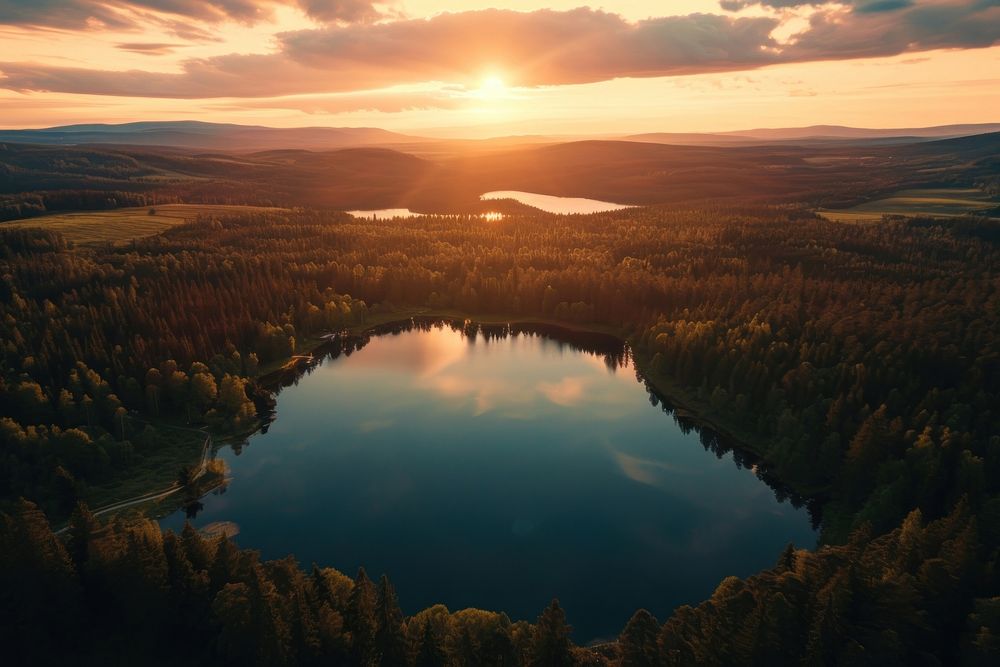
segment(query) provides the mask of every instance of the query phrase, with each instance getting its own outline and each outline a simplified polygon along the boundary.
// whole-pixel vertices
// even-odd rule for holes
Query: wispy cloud
[[[128,42],[116,44],[116,48],[125,51],[146,55],[155,56],[168,55],[174,52],[178,48],[184,46],[183,44],[166,43]]]
[[[585,388],[588,382],[588,378],[582,377],[567,377],[557,382],[540,382],[537,388],[540,393],[551,402],[560,406],[569,407],[576,405],[585,398]]]

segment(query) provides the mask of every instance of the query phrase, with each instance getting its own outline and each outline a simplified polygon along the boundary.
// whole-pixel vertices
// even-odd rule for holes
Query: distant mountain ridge
[[[0,141],[49,145],[111,145],[145,147],[156,146],[205,151],[254,152],[283,149],[331,150],[356,147],[389,147],[433,150],[463,147],[483,150],[508,146],[566,142],[569,137],[512,136],[473,140],[431,138],[398,133],[378,128],[320,127],[283,128],[187,120],[183,121],[148,121],[119,124],[80,124],[38,129],[0,129]],[[960,137],[1000,131],[1000,123],[960,124],[921,128],[871,129],[832,125],[819,125],[796,128],[768,128],[706,133],[678,133],[664,132],[600,138],[657,144],[734,146],[738,145],[854,143],[859,144],[899,144]],[[582,140],[596,137],[577,137]]]
[[[82,124],[39,129],[13,130],[0,130],[0,141],[53,145],[106,144],[143,146],[164,146],[189,149],[211,149],[235,151],[257,151],[275,149],[333,149],[351,147],[409,144],[426,141],[422,138],[404,135],[377,128],[338,128],[324,127],[278,128],[232,124],[209,123],[198,121],[150,121],[121,124]]]
[[[849,142],[872,143],[908,143],[961,137],[1000,132],[1000,123],[984,123],[980,124],[957,124],[918,128],[859,128],[835,125],[818,125],[796,128],[767,128],[707,133],[648,133],[625,136],[624,140],[650,143],[709,145],[731,145],[736,144]]]

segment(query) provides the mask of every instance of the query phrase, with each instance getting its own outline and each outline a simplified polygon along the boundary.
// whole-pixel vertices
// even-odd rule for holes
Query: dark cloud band
[[[194,21],[213,23],[225,20],[253,23],[270,18],[276,5],[295,5],[314,19],[327,22],[358,22],[375,20],[381,16],[372,0],[0,0],[0,24],[82,30],[104,27],[119,29],[135,29],[140,27],[141,18],[136,16],[135,12],[157,12]]]

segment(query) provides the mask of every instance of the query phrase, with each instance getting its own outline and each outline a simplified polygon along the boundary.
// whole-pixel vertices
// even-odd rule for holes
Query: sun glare
[[[502,79],[497,75],[485,77],[481,84],[479,91],[480,96],[487,99],[497,99],[505,96],[507,92],[507,87]]]

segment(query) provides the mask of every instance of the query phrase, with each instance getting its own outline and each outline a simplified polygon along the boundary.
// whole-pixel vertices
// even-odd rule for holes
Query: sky
[[[156,120],[197,120],[280,126],[376,127],[422,135],[480,137],[511,134],[608,135],[643,132],[700,132],[829,124],[884,128],[1000,121],[1000,0],[639,0],[583,4],[585,0],[159,0],[0,0],[0,128],[41,127],[78,123]]]

